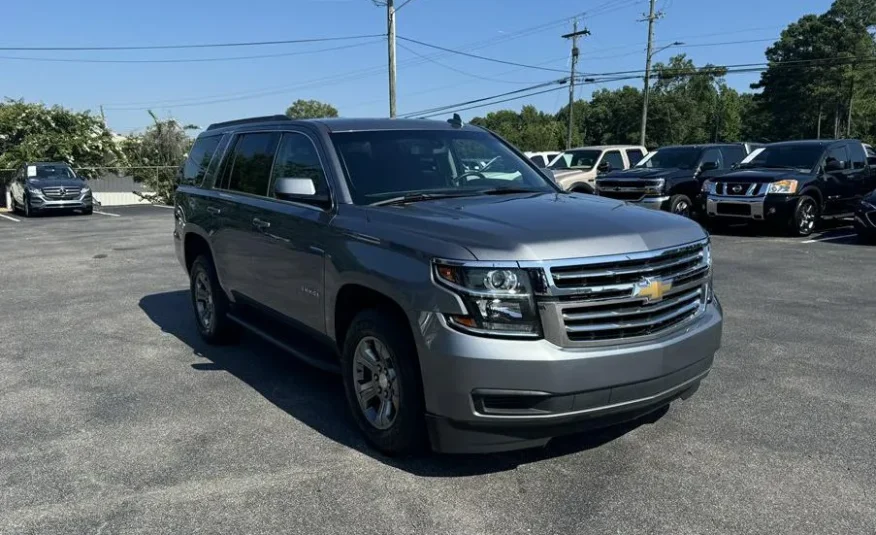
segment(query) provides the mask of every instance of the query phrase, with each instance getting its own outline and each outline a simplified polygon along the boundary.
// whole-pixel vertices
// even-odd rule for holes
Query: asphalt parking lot
[[[101,209],[109,215],[0,219],[0,534],[123,533],[426,533],[471,534],[665,533],[874,534],[876,524],[876,247],[858,245],[847,228],[837,227],[805,241],[740,231],[714,237],[715,286],[726,313],[724,340],[714,369],[694,398],[676,403],[662,419],[554,441],[547,449],[486,456],[427,456],[411,460],[387,460],[367,448],[347,415],[339,378],[303,366],[251,336],[238,346],[214,349],[199,342],[187,297],[187,278],[173,255],[171,209]]]

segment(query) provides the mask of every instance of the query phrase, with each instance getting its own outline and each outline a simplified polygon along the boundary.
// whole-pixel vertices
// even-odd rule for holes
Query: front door
[[[324,243],[329,240],[331,212],[323,207],[277,199],[273,194],[273,187],[280,178],[308,178],[313,180],[317,194],[327,194],[329,190],[317,145],[303,132],[285,132],[282,136],[271,176],[271,197],[259,203],[260,213],[252,223],[254,232],[250,249],[255,283],[249,291],[259,303],[320,333],[326,333],[325,315],[324,279],[325,259]]]
[[[824,175],[825,215],[841,214],[849,211],[851,200],[854,196],[854,190],[850,177],[852,173],[851,164],[847,147],[845,143],[837,143],[828,149],[822,164]],[[840,168],[833,171],[827,171],[826,167],[828,163],[834,161],[839,162]]]

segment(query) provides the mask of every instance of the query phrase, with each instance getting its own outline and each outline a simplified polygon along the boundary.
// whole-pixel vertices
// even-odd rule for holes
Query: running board
[[[296,358],[309,365],[324,371],[334,373],[340,373],[340,365],[315,357],[300,349],[292,346],[249,322],[234,315],[229,313],[227,317],[234,322],[257,336],[287,352]]]

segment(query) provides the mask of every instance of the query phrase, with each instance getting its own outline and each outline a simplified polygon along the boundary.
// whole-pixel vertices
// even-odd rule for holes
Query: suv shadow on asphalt
[[[387,465],[423,477],[460,477],[512,470],[520,465],[570,454],[598,447],[612,441],[645,424],[657,422],[667,412],[668,406],[638,420],[599,430],[554,439],[544,448],[485,455],[441,455],[428,453],[406,458],[386,457],[370,447],[358,431],[348,411],[340,376],[318,370],[297,360],[283,351],[253,335],[244,333],[239,344],[227,346],[212,346],[205,343],[198,334],[187,289],[144,296],[139,303],[140,307],[155,324],[190,347],[195,355],[206,360],[191,365],[195,370],[208,371],[224,370],[246,383],[274,405],[329,439],[359,451]]]

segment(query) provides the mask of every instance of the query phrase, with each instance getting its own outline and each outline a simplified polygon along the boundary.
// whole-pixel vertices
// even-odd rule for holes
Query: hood
[[[797,171],[785,169],[744,169],[726,172],[715,178],[716,181],[725,182],[752,183],[756,183],[771,182],[786,179],[807,179],[810,175]]]
[[[40,189],[47,187],[56,187],[60,186],[67,187],[86,187],[86,182],[78,178],[56,178],[46,179],[32,178],[28,180],[28,185]]]
[[[575,181],[582,181],[592,182],[592,180],[596,178],[597,174],[596,170],[592,168],[588,169],[568,169],[554,170],[553,173],[556,183],[561,183],[566,186]]]
[[[663,178],[690,177],[694,174],[694,169],[666,168],[643,168],[632,168],[627,170],[610,172],[600,176],[600,179],[604,178],[608,179],[619,178],[627,179],[636,178],[650,179]]]
[[[374,207],[368,210],[369,223],[374,226],[368,233],[392,241],[391,233],[403,228],[403,232],[452,243],[467,248],[478,260],[515,261],[545,260],[631,253],[669,247],[692,242],[707,237],[701,227],[693,221],[664,212],[637,207],[610,199],[584,194],[539,193],[501,196],[486,196],[426,201],[399,206]]]

